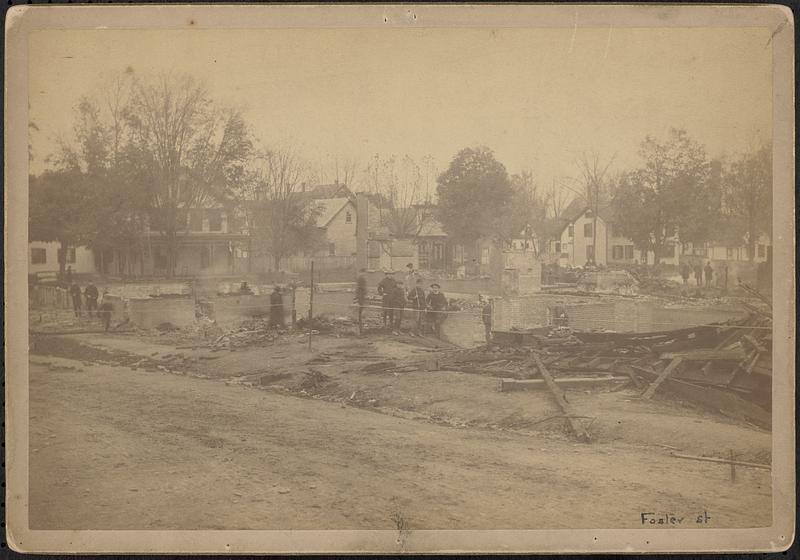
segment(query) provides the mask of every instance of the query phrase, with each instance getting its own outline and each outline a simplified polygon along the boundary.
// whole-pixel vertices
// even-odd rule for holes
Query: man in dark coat
[[[492,300],[487,297],[479,296],[483,304],[482,311],[482,321],[484,325],[485,333],[485,339],[488,344],[491,340],[492,326]]]
[[[440,338],[441,334],[440,329],[442,323],[444,319],[444,313],[447,307],[447,300],[443,293],[440,292],[440,286],[437,282],[430,286],[431,290],[426,299],[427,308],[430,322],[435,335]]]
[[[284,325],[284,317],[283,300],[280,287],[276,285],[270,296],[270,327],[278,327],[282,328]]]
[[[694,267],[694,273],[696,281],[698,287],[702,287],[703,283],[703,271],[702,262],[697,262]]]
[[[377,287],[378,294],[382,297],[382,305],[383,309],[382,314],[384,328],[387,328],[393,325],[394,321],[394,312],[390,303],[392,294],[397,283],[394,278],[394,271],[385,270],[385,276],[379,283]]]
[[[100,317],[103,323],[105,331],[109,331],[113,307],[108,296],[109,296],[108,289],[104,289],[102,298],[100,302],[98,314]]]
[[[707,263],[704,269],[705,275],[705,284],[707,288],[711,287],[711,284],[713,276],[713,269],[711,266],[710,261],[707,261]]]
[[[402,281],[398,281],[390,295],[389,304],[393,311],[393,316],[392,331],[395,335],[399,334],[402,322],[405,305],[406,305],[405,292]]]
[[[91,318],[97,311],[97,304],[99,293],[97,287],[90,280],[84,291],[84,295],[86,302],[87,313]]]
[[[422,336],[424,333],[424,318],[426,306],[426,294],[423,285],[423,280],[418,278],[415,283],[415,286],[409,286],[408,301],[410,306],[413,310],[414,322],[416,334]]]
[[[690,274],[690,266],[685,262],[680,263],[680,274],[682,278],[684,287],[688,285],[688,281]]]
[[[82,313],[81,308],[82,310],[81,287],[76,283],[72,283],[69,290],[69,293],[72,299],[74,313],[76,317],[80,317]]]

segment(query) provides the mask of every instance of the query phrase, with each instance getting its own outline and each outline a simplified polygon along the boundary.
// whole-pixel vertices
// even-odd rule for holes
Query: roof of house
[[[446,237],[447,235],[443,228],[442,224],[436,219],[430,217],[425,219],[424,219],[418,231],[417,235],[421,237]]]
[[[318,185],[307,189],[302,193],[303,195],[313,199],[333,199],[351,197],[354,195],[345,184],[341,183]]]
[[[351,202],[349,198],[330,198],[326,199],[315,199],[315,205],[320,209],[320,213],[317,219],[317,225],[320,227],[326,227],[341,210]]]
[[[561,233],[568,225],[572,224],[587,211],[591,209],[583,198],[576,198],[563,210],[559,219],[562,222]],[[606,222],[611,224],[614,214],[610,204],[607,203],[598,205],[598,216]]]

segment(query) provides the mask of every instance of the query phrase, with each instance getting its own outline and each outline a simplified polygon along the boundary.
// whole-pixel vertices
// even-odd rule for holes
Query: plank
[[[741,397],[728,390],[714,387],[702,386],[676,379],[667,379],[665,384],[670,391],[675,393],[694,403],[729,417],[750,422],[761,428],[771,430],[772,416],[768,410],[749,400]]]
[[[554,378],[555,383],[560,386],[595,385],[612,384],[622,382],[629,382],[630,378],[621,376],[612,376],[608,377],[589,377],[567,378]],[[539,388],[544,386],[548,383],[543,379],[526,379],[504,378],[501,381],[501,391],[505,392],[516,390],[522,390],[530,388]]]
[[[678,458],[686,459],[709,462],[720,463],[754,468],[766,470],[771,470],[771,465],[767,464],[755,463],[735,460],[713,457],[705,457],[672,453],[671,456]]]
[[[565,398],[563,392],[556,383],[551,375],[542,362],[537,354],[533,354],[533,359],[541,375],[562,411],[568,418],[569,424],[574,435],[578,441],[589,443],[591,440],[590,435],[575,416],[578,416]]]
[[[747,354],[741,349],[722,350],[702,349],[682,352],[666,353],[660,355],[660,359],[673,360],[680,357],[683,361],[712,361],[721,360],[740,361],[746,358]]]
[[[651,383],[651,384],[642,396],[643,400],[649,400],[661,384],[679,367],[683,360],[681,357],[675,357],[670,363],[659,375],[657,379]]]

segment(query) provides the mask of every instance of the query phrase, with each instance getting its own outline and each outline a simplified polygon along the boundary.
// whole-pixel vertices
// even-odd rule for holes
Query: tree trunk
[[[273,263],[275,272],[279,272],[280,268],[281,256],[276,254],[277,255],[273,255]]]
[[[66,262],[68,243],[64,240],[60,240],[60,248],[58,252],[59,276],[62,280],[65,276]]]
[[[167,268],[166,273],[168,278],[172,278],[175,276],[176,260],[176,243],[177,239],[174,232],[168,232],[166,242],[167,256]]]
[[[755,258],[755,249],[757,238],[755,231],[755,216],[753,211],[751,210],[748,216],[748,258],[750,262],[753,262]]]

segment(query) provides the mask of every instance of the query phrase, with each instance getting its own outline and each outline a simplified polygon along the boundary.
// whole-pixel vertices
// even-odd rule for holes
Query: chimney
[[[368,248],[369,200],[364,192],[355,193],[356,203],[356,264],[359,271],[367,269],[368,263]]]

